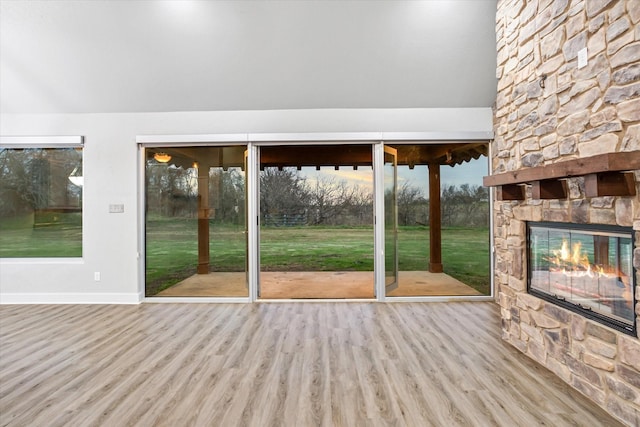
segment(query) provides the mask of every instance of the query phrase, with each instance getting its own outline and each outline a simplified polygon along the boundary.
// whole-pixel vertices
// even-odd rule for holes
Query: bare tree
[[[373,193],[367,188],[362,186],[354,185],[354,190],[348,202],[346,202],[346,212],[343,221],[345,225],[373,225]]]
[[[344,180],[338,181],[333,177],[318,177],[314,185],[309,186],[309,203],[313,213],[311,222],[315,225],[326,224],[333,222],[343,217],[354,203],[356,197],[360,190],[357,186],[349,186]]]
[[[197,198],[196,171],[192,169],[185,169],[173,165],[163,164],[159,164],[151,160],[147,162],[146,171],[146,208],[148,213],[166,216],[193,218],[197,215]]]
[[[448,226],[487,226],[489,215],[488,209],[489,205],[488,200],[488,193],[487,189],[481,186],[475,186],[468,184],[463,184],[459,187],[452,185],[443,188],[441,197],[442,213],[442,224]]]
[[[74,169],[82,166],[82,154],[73,149],[1,149],[0,154],[0,216],[21,215],[35,210],[53,207],[67,207],[71,205],[80,206],[81,191],[73,186],[68,179]]]
[[[427,217],[428,209],[427,200],[423,197],[421,189],[413,185],[407,181],[402,184],[398,190],[397,196],[398,214],[398,219],[399,225],[406,225],[425,224],[429,218]]]
[[[227,223],[240,224],[244,221],[245,211],[245,176],[236,169],[229,169],[225,171],[221,168],[212,168],[210,175],[210,204],[216,209],[215,220],[221,223]]]
[[[260,175],[260,210],[264,225],[274,223],[272,218],[276,217],[280,218],[285,215],[285,224],[287,217],[297,217],[305,215],[308,204],[308,186],[305,179],[299,174],[295,168],[284,168],[280,170],[276,168],[265,168]]]

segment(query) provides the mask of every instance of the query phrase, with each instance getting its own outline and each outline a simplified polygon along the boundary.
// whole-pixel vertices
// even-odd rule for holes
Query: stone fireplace
[[[640,5],[640,1],[608,0],[498,0],[496,20],[498,92],[494,109],[494,140],[490,146],[491,174],[484,183],[493,188],[494,275],[497,301],[501,308],[502,338],[628,425],[640,425],[640,342],[637,337],[640,290],[639,281],[640,257]],[[557,277],[563,266],[548,267],[554,252],[545,254],[546,261],[529,255],[532,227],[538,226],[538,246],[545,240],[558,224],[575,234],[567,237],[569,254],[573,249],[572,237],[588,246],[589,267],[564,264],[577,278],[588,269],[611,268],[610,258],[620,259],[622,272],[610,272],[614,277],[603,277],[603,290],[589,295],[586,282]],[[627,296],[615,295],[616,288],[627,292]],[[549,250],[563,252],[561,237],[558,247]]]

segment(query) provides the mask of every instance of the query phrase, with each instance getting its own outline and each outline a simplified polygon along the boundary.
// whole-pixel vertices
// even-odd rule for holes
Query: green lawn
[[[373,227],[306,227],[262,227],[261,232],[260,259],[262,271],[373,271]],[[147,221],[146,275],[147,295],[152,295],[195,273],[197,264],[197,221],[193,219],[164,219],[154,218]],[[49,221],[33,226],[33,217],[12,223],[4,221],[0,224],[0,257],[82,257],[82,230],[76,217],[70,217],[63,221]],[[442,238],[442,258],[445,272],[485,294],[489,293],[490,258],[488,228],[444,228]],[[212,271],[245,271],[245,235],[243,226],[211,224],[210,258]],[[429,227],[401,227],[399,231],[399,270],[428,270],[429,254]]]
[[[262,227],[261,232],[260,259],[262,271],[373,271],[373,227]],[[197,261],[197,235],[196,220],[174,220],[148,220],[147,229],[147,294],[151,295],[195,273]],[[490,286],[489,237],[488,228],[444,228],[442,254],[445,272],[488,295]],[[211,271],[245,271],[245,235],[242,227],[222,226],[211,224],[210,237]],[[399,231],[399,270],[428,270],[429,256],[429,227],[402,227]]]
[[[261,245],[260,249],[261,269],[267,271],[373,271],[373,227],[288,227],[284,228],[264,227],[261,230]]]
[[[40,215],[34,220],[33,214],[14,218],[3,218],[0,222],[0,257],[10,257],[14,258],[27,257],[82,257],[82,230],[80,213],[49,213],[44,215]]]
[[[197,219],[173,219],[169,220],[147,220],[146,276],[147,288],[147,295],[152,295],[196,273],[198,256],[197,239]],[[245,271],[245,240],[244,227],[237,227],[226,225],[221,227],[211,223],[210,228],[210,262],[212,271]]]

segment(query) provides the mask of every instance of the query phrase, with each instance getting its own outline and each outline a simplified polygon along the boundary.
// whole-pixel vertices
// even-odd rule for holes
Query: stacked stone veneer
[[[493,174],[605,153],[640,150],[640,0],[499,0],[496,19],[498,92],[494,113],[495,139],[491,145]],[[501,307],[503,338],[547,368],[628,425],[640,425],[640,340],[527,294],[525,221],[551,221],[632,226],[635,233],[634,267],[640,270],[640,202],[638,196],[585,198],[583,177],[568,180],[569,197],[562,200],[532,200],[530,189],[524,201],[494,202],[495,278],[498,301]],[[587,47],[588,65],[578,70],[577,52]],[[636,298],[640,301],[640,278],[636,273]],[[640,171],[635,171],[637,194],[640,194]],[[540,83],[542,75],[547,75],[542,88]],[[640,313],[640,303],[635,312]]]

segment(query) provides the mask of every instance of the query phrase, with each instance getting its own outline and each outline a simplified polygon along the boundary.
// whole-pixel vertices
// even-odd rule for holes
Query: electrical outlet
[[[101,273],[99,272],[94,272],[94,280],[96,281],[100,281],[101,279]]]
[[[587,49],[586,47],[578,51],[578,64],[577,68],[579,69],[583,68],[587,66],[588,60],[588,54]]]

